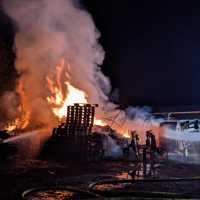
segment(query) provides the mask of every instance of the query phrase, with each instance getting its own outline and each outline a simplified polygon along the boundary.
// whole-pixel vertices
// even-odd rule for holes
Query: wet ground
[[[152,178],[147,176],[145,177],[142,176],[142,171],[138,171],[138,176],[130,172],[134,171],[136,165],[134,163],[123,161],[104,161],[96,163],[58,163],[50,161],[32,160],[34,159],[24,160],[18,159],[1,162],[0,167],[0,200],[18,200],[22,192],[30,188],[42,186],[73,186],[78,187],[86,190],[90,184],[94,182],[106,180],[123,180],[135,178],[140,180]],[[185,183],[184,182],[178,183],[175,182],[171,183],[154,183],[150,182],[133,184],[129,184],[123,185],[122,190],[124,190],[153,191],[176,192],[184,191],[184,193],[199,193],[200,181],[191,182],[193,181]],[[200,176],[200,165],[178,163],[170,161],[163,161],[156,166],[156,174],[153,178],[155,179],[164,178],[178,178],[195,177]]]
[[[123,178],[127,178],[127,173],[134,165],[130,163],[118,162],[114,162],[108,161],[97,163],[57,163],[48,161],[34,160],[25,160],[23,161],[19,159],[15,161],[3,162],[0,165],[0,199],[4,200],[11,199],[17,199],[21,193],[25,190],[30,188],[35,187],[50,185],[64,185],[77,186],[81,188],[85,188],[93,181],[115,177]]]

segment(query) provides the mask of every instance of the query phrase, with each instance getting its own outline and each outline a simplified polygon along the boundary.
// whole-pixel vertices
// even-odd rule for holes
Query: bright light
[[[94,119],[94,124],[98,126],[106,126],[107,124],[103,121],[98,119]]]
[[[83,91],[75,87],[68,81],[65,82],[66,90],[66,97],[63,93],[63,91],[61,81],[62,67],[63,69],[64,65],[63,59],[60,64],[57,66],[56,67],[56,81],[51,80],[48,76],[47,79],[47,81],[48,87],[51,93],[51,96],[49,96],[48,95],[47,100],[50,106],[51,104],[52,110],[52,111],[56,117],[57,116],[60,120],[61,119],[67,115],[67,106],[72,105],[76,103],[84,104],[88,103],[87,98],[87,94]],[[95,118],[94,121],[94,123],[95,125],[104,126],[106,125],[103,121]]]

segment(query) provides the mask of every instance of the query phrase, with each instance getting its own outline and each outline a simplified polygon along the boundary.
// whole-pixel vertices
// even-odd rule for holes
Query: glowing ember
[[[66,116],[67,110],[67,106],[72,105],[75,103],[87,103],[86,96],[84,92],[72,86],[69,82],[65,82],[66,85],[68,90],[68,93],[65,99],[64,96],[59,88],[55,87],[53,92],[55,96],[47,97],[47,101],[50,102],[48,103],[53,105],[56,106],[52,108],[53,113],[60,119],[61,119]]]
[[[57,66],[56,67],[56,83],[53,81],[48,77],[47,76],[47,81],[48,87],[52,95],[47,97],[47,102],[48,100],[49,105],[51,105],[54,115],[61,119],[67,116],[67,106],[72,105],[76,103],[80,103],[83,104],[88,103],[87,96],[87,94],[83,91],[75,87],[68,81],[65,82],[65,90],[67,90],[63,92],[63,89],[61,85],[61,77],[62,71],[64,64],[65,64],[63,60],[62,60],[60,64]],[[94,119],[94,123],[95,125],[104,126],[106,125],[103,121],[98,119]],[[70,78],[69,74],[66,74],[68,79]],[[70,68],[69,65],[68,68]],[[65,94],[66,92],[66,96]]]
[[[123,135],[123,137],[127,138],[131,138],[129,132],[127,130]]]
[[[11,132],[17,129],[25,129],[27,126],[29,122],[28,117],[29,116],[24,116],[21,118],[17,118],[12,122],[11,122],[6,126],[3,128],[9,132]]]
[[[9,132],[11,132],[15,130],[16,128],[17,130],[17,124],[10,123],[5,127],[4,128],[5,130]]]
[[[94,119],[94,124],[98,126],[106,126],[107,124],[103,121],[98,119]]]

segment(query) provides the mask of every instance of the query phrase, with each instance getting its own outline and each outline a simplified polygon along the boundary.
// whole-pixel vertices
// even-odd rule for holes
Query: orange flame
[[[9,124],[5,127],[4,128],[6,131],[11,132],[17,129],[17,126],[18,120],[17,118],[14,122],[8,123]]]
[[[51,104],[52,111],[57,118],[61,119],[65,117],[66,117],[67,111],[67,106],[72,105],[76,103],[84,103],[82,104],[88,103],[87,96],[87,94],[83,91],[73,86],[69,81],[65,81],[65,87],[66,91],[63,92],[63,91],[61,83],[61,78],[62,70],[64,66],[64,60],[62,60],[60,64],[56,66],[56,82],[55,82],[48,77],[47,78],[47,84],[49,89],[51,93],[51,96],[49,96],[48,95],[47,100],[50,106]],[[107,125],[103,121],[98,119],[94,119],[94,124],[96,125],[103,126]],[[67,74],[68,78],[70,78],[69,74]],[[66,92],[66,95],[64,95],[64,92]]]
[[[25,99],[26,101],[26,96],[24,90],[22,82],[19,82],[18,86],[17,87],[17,92],[19,93],[21,100],[22,104],[18,107],[18,111],[21,115],[12,121],[7,124],[7,125],[3,128],[9,132],[13,132],[15,130],[20,129],[24,129],[29,125],[30,117],[30,113],[28,109],[25,109],[25,107],[26,107],[24,103],[26,102]]]
[[[72,86],[69,82],[65,82],[66,85],[68,89],[68,93],[65,99],[64,96],[59,88],[55,87],[54,90],[54,96],[47,97],[47,100],[49,104],[54,105],[52,109],[53,113],[59,118],[61,119],[66,116],[67,110],[67,106],[72,105],[75,103],[87,103],[86,96],[86,94],[82,91]]]
[[[14,122],[15,125],[16,123],[16,128],[20,129],[24,129],[29,125],[30,119],[30,113],[29,109],[26,108],[26,103],[25,105],[26,99],[26,95],[24,91],[23,84],[21,81],[18,86],[17,90],[20,95],[21,101],[22,101],[22,105],[19,108],[20,112],[22,113],[21,117],[16,119]]]
[[[24,129],[28,126],[29,120],[28,121],[28,116],[24,116],[21,118],[17,118],[12,122],[8,123],[4,128],[6,131],[11,132],[12,132],[18,129]]]
[[[127,130],[122,134],[123,136],[123,137],[127,138],[131,138],[131,137],[128,130]]]
[[[98,126],[106,126],[107,124],[103,121],[95,118],[94,120],[94,124]]]

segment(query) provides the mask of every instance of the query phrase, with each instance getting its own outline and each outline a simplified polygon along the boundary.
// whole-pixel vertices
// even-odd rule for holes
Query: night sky
[[[164,109],[169,106],[182,107],[191,105],[196,106],[200,106],[200,94],[199,90],[200,80],[200,1],[185,1],[163,0],[157,1],[141,0],[137,1],[129,0],[118,1],[114,0],[89,0],[88,7],[92,13],[97,26],[102,34],[102,43],[107,53],[107,56],[104,65],[104,71],[111,76],[114,85],[119,88],[121,100],[122,104],[143,105],[148,105],[156,108],[160,107]]]
[[[104,73],[110,77],[112,82],[113,88],[118,88],[120,93],[120,104],[125,106],[129,105],[152,106],[154,110],[166,110],[170,108],[174,109],[178,107],[184,110],[191,109],[191,107],[200,108],[200,93],[199,89],[200,83],[200,1],[186,0],[169,0],[171,1],[156,0],[152,1],[148,0],[122,0],[82,0],[82,2],[92,15],[96,25],[100,31],[102,36],[100,41],[106,52],[106,58],[103,67]],[[0,17],[0,58],[1,72],[0,91],[13,87],[14,83],[12,76],[17,76],[13,69],[13,58],[8,62],[4,57],[9,57],[14,58],[12,53],[13,35],[13,23],[1,12]],[[6,51],[1,49],[5,49],[6,45]]]

